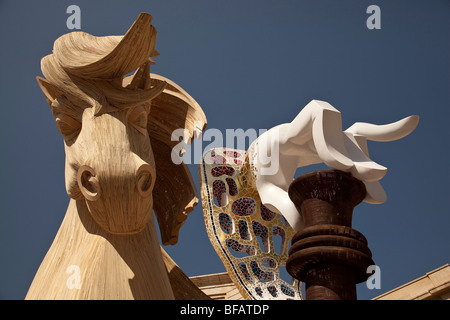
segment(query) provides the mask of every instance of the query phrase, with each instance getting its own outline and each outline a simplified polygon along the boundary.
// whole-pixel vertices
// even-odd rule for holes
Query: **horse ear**
[[[48,103],[51,106],[54,100],[59,96],[63,94],[59,89],[43,78],[38,76],[36,78],[39,86],[43,92]]]

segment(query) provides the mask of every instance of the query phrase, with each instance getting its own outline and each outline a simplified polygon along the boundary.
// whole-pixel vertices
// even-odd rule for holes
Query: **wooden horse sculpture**
[[[151,58],[158,55],[155,49],[156,33],[149,14],[142,13],[124,36],[96,37],[83,32],[73,32],[62,36],[55,41],[53,53],[42,59],[41,66],[44,77],[37,80],[51,108],[58,128],[64,139],[66,158],[65,174],[66,190],[71,199],[64,220],[29,289],[26,299],[171,299],[176,298],[164,261],[172,261],[159,246],[152,209],[156,215],[164,244],[176,244],[179,230],[189,213],[199,201],[190,173],[184,164],[176,165],[171,161],[171,149],[179,141],[171,141],[171,132],[178,128],[185,128],[191,137],[206,127],[206,118],[200,106],[180,87],[166,78],[149,73]],[[134,71],[134,76],[123,77]]]

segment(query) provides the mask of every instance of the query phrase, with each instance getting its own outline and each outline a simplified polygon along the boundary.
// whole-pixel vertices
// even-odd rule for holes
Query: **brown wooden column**
[[[365,185],[348,173],[336,170],[323,170],[304,175],[294,180],[289,189],[289,196],[301,214],[304,222],[304,228],[293,237],[286,266],[288,272],[295,278],[306,283],[306,300],[356,300],[356,284],[364,281],[371,275],[366,273],[367,267],[374,264],[366,239],[361,233],[352,228],[352,218],[353,208],[363,200],[366,194]]]

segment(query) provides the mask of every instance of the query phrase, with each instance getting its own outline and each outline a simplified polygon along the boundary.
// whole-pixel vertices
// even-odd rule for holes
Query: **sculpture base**
[[[286,268],[293,277],[306,283],[306,300],[356,300],[356,284],[366,280],[370,276],[366,272],[368,266],[373,265],[372,255],[367,245],[367,240],[362,234],[351,227],[353,208],[364,199],[366,192],[364,184],[347,173],[335,170],[325,170],[308,174],[295,179],[289,189],[289,195],[301,214],[304,222],[304,229],[293,237]]]

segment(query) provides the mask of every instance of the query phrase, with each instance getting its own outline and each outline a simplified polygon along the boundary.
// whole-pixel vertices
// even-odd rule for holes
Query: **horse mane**
[[[157,176],[153,193],[154,207],[161,233],[162,243],[167,244],[175,244],[178,239],[178,232],[190,212],[199,201],[198,195],[189,170],[184,163],[177,165],[172,162],[172,149],[179,141],[171,141],[171,135],[175,129],[184,128],[185,134],[184,141],[190,141],[206,127],[206,117],[202,109],[194,99],[175,83],[164,77],[150,73],[150,65],[155,63],[151,58],[159,54],[154,48],[156,40],[156,30],[151,24],[152,16],[142,12],[124,36],[114,36],[98,37],[82,32],[73,32],[62,36],[55,41],[52,54],[48,55],[41,60],[41,67],[45,80],[83,109],[91,106],[95,108],[94,113],[97,117],[106,112],[113,112],[143,104],[151,104],[147,128],[150,138],[155,160]],[[125,76],[134,71],[134,76]],[[53,101],[47,101],[51,106]]]

